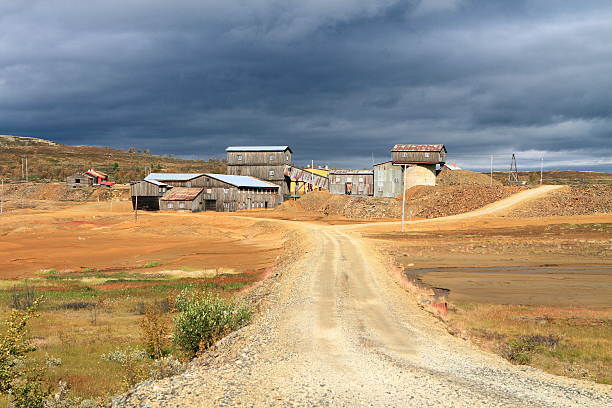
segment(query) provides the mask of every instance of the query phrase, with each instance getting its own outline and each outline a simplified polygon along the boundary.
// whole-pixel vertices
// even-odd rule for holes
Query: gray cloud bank
[[[514,151],[524,167],[539,167],[540,156],[548,167],[612,170],[612,4],[608,1],[491,1],[435,0],[424,1],[364,0],[227,0],[221,1],[103,0],[34,0],[0,2],[0,132],[47,138],[64,143],[149,148],[154,152],[194,157],[223,156],[224,147],[230,144],[290,144],[298,161],[327,162],[335,166],[364,166],[387,159],[393,143],[446,143],[451,158],[468,168],[488,168],[491,153],[500,167],[506,168]]]

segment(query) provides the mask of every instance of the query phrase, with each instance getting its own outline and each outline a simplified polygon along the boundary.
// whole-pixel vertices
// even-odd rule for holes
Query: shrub
[[[27,324],[31,318],[36,317],[35,310],[38,306],[40,299],[33,301],[32,306],[24,311],[13,309],[5,322],[6,329],[0,334],[0,393],[8,395],[12,398],[13,404],[16,408],[34,408],[43,407],[46,398],[50,391],[44,384],[42,368],[28,360],[28,355],[37,349],[30,342],[27,331]]]
[[[552,336],[532,335],[530,336],[519,336],[509,341],[502,351],[502,354],[505,358],[513,363],[523,365],[530,363],[533,355],[537,352],[546,349],[551,350],[555,348],[559,342],[559,338]]]
[[[190,356],[194,356],[199,351],[208,348],[216,341],[228,333],[241,327],[250,319],[250,310],[244,305],[235,302],[222,299],[215,295],[204,292],[184,291],[176,297],[176,306],[179,313],[175,320],[174,343]]]
[[[129,387],[133,386],[146,378],[146,373],[142,362],[147,360],[147,351],[136,348],[129,348],[131,349],[122,350],[118,349],[102,355],[99,357],[103,360],[120,364],[124,371],[124,376],[123,381],[126,386]]]
[[[37,298],[35,293],[33,289],[26,283],[23,289],[20,289],[16,287],[12,288],[10,307],[17,310],[27,310],[32,308]]]
[[[144,311],[144,316],[140,324],[142,334],[142,338],[145,345],[145,349],[151,358],[158,359],[169,353],[169,346],[167,336],[169,334],[168,319],[163,310],[156,302],[145,306]]]

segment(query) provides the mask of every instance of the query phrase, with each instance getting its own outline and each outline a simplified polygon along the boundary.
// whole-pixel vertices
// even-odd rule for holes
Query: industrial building
[[[394,165],[392,161],[388,161],[374,165],[374,196],[379,197],[396,197],[402,193],[403,183],[403,168],[399,165]]]
[[[285,176],[286,167],[292,165],[292,149],[288,146],[231,146],[226,149],[227,157],[227,171],[229,175],[251,176],[274,183],[280,187],[281,196],[283,200],[289,199],[290,195],[290,184],[291,180]]]
[[[446,160],[446,147],[442,144],[397,144],[391,149],[392,157],[392,164],[403,168],[403,188],[408,189],[416,185],[425,185],[436,186],[436,165],[443,166]]]
[[[151,173],[142,181],[132,183],[131,187],[133,207],[140,209],[181,210],[197,212],[202,211],[235,211],[241,209],[266,208],[273,208],[281,202],[280,187],[272,183],[248,176],[240,176],[220,174],[168,173]],[[156,206],[154,200],[158,201]]]
[[[332,194],[357,195],[368,195],[372,196],[374,193],[374,174],[372,170],[368,169],[331,169],[329,172],[329,189]]]

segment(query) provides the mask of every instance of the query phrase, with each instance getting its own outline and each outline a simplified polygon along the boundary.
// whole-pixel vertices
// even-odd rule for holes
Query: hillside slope
[[[22,176],[21,157],[27,157],[28,161],[29,180],[63,180],[68,175],[91,168],[95,168],[108,173],[112,181],[122,183],[141,178],[145,175],[145,167],[155,171],[180,172],[207,172],[224,173],[226,168],[225,161],[218,159],[211,159],[207,161],[197,160],[187,160],[169,156],[161,156],[138,152],[133,153],[107,147],[73,146],[59,144],[43,139],[5,135],[0,135],[0,178],[7,180],[20,180]]]

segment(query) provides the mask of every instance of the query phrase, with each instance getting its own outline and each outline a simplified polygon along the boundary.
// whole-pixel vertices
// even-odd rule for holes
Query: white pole
[[[541,170],[540,181],[540,185],[544,184],[543,183],[543,157],[541,157]]]
[[[3,212],[3,187],[4,181],[2,180],[4,179],[0,180],[0,216]]]
[[[402,181],[403,179],[402,186],[402,191],[403,195],[402,200],[402,214],[401,231],[404,232],[405,214],[405,198],[406,194],[405,183],[405,167],[406,166],[402,165]]]
[[[492,187],[493,175],[493,155],[491,155],[490,158],[490,184]]]

